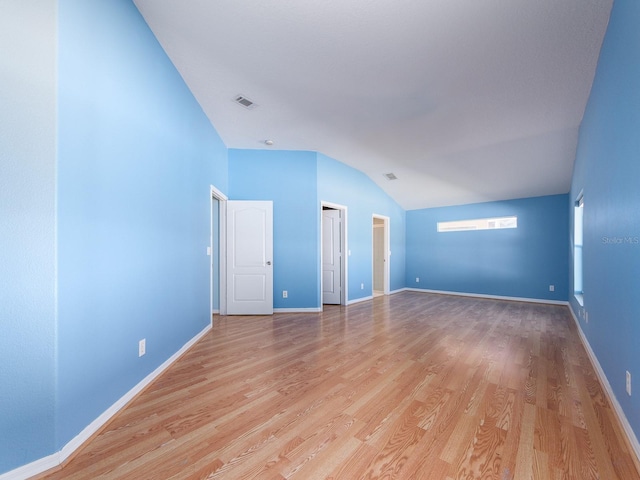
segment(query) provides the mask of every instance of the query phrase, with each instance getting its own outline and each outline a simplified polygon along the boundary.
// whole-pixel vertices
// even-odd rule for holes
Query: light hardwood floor
[[[50,474],[47,479],[348,479],[495,479],[499,480],[558,479],[640,480],[620,427],[578,337],[567,307],[406,292],[346,307],[326,307],[323,314],[276,314],[271,317],[215,317],[213,330],[136,399],[62,469]]]

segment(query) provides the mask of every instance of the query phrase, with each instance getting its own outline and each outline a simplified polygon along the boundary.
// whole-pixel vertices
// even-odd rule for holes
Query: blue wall
[[[312,152],[296,151],[229,149],[229,199],[234,200],[273,200],[274,242],[273,262],[274,282],[274,308],[319,308],[318,258],[316,250],[319,236],[319,210],[317,206],[316,188],[316,154]],[[282,290],[288,290],[288,299],[282,298]]]
[[[319,234],[321,201],[348,206],[350,301],[372,295],[372,214],[391,217],[391,291],[408,287],[551,300],[569,300],[634,430],[640,433],[640,401],[624,393],[624,370],[639,375],[640,307],[633,299],[640,286],[640,194],[636,184],[640,174],[640,93],[640,4],[631,0],[616,0],[581,131],[571,194],[405,212],[364,174],[316,152],[227,150],[130,0],[27,0],[0,3],[1,72],[0,151],[3,173],[0,177],[0,312],[3,330],[0,348],[0,473],[56,452],[209,323],[209,184],[213,184],[232,199],[274,200],[274,306],[279,309],[320,307]],[[570,292],[570,205],[581,190],[585,196],[584,298],[591,322],[587,322]],[[518,214],[518,230],[436,234],[437,221]],[[137,358],[137,342],[147,338],[147,356]],[[283,289],[289,290],[289,299],[280,298]]]
[[[634,378],[640,378],[640,305],[637,300],[640,286],[640,90],[640,3],[634,0],[615,0],[607,33],[603,44],[591,94],[581,126],[570,198],[572,205],[580,192],[584,191],[584,249],[583,254],[584,306],[588,313],[589,323],[585,322],[583,311],[573,296],[570,296],[571,306],[580,320],[580,324],[610,383],[616,396],[637,436],[640,436],[640,398],[636,393],[630,398],[625,391],[625,370],[629,370]]]
[[[210,231],[209,184],[226,188],[226,148],[131,1],[127,0],[61,0],[59,5],[58,228],[59,287],[57,448],[61,448],[106,409],[174,353],[210,322],[209,259],[206,254]],[[147,354],[138,359],[138,340],[146,338]]]
[[[0,151],[0,329],[0,473],[7,471],[50,454],[54,451],[55,425],[55,293],[56,283],[55,239],[56,81],[56,10],[54,1],[24,0],[0,3]]]
[[[551,196],[409,211],[407,215],[407,260],[406,283],[408,287],[466,293],[565,301],[568,297],[568,234],[567,195]],[[437,233],[436,222],[514,215],[518,216],[518,229],[510,229]],[[549,292],[549,285],[555,285],[555,292]]]
[[[348,207],[348,247],[352,253],[348,260],[349,300],[372,296],[372,217],[373,213],[390,217],[392,258],[390,280],[391,291],[404,287],[404,211],[363,173],[323,155],[312,152],[261,150],[245,150],[229,149],[229,174],[230,200],[274,200],[274,308],[319,308],[321,304],[320,279],[320,238],[319,233],[321,201],[336,203]],[[288,299],[282,299],[281,290],[288,290]],[[361,283],[365,285],[364,289],[359,288]]]
[[[372,230],[373,214],[390,217],[390,291],[404,288],[405,252],[405,211],[369,178],[361,172],[322,154],[318,154],[318,200],[346,206],[348,218],[348,249],[352,252],[348,259],[348,298],[352,300],[371,296],[373,292],[372,278],[373,238]],[[360,289],[363,283],[365,289]]]

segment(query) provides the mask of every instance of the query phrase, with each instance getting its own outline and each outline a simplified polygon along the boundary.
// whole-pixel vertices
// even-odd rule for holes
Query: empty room
[[[0,2],[0,326],[0,480],[19,479],[481,479],[640,479],[640,403],[634,379],[640,372],[640,221],[640,28],[640,3],[633,0],[424,0],[263,1],[95,0],[8,0]]]

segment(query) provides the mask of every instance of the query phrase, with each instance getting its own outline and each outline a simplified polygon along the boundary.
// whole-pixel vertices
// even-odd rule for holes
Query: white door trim
[[[372,216],[372,226],[373,224],[373,219],[383,220],[383,226],[384,230],[383,241],[384,264],[383,273],[383,292],[386,296],[390,294],[390,264],[391,260],[390,258],[391,254],[390,247],[390,217],[382,215],[374,214]],[[373,263],[373,254],[372,257],[372,285],[374,284],[373,277],[374,266]],[[372,253],[373,251],[373,234],[372,236]]]
[[[318,296],[320,304],[319,306],[322,312],[323,307],[322,298],[322,269],[323,265],[322,250],[323,229],[322,224],[322,209],[324,206],[342,211],[342,236],[341,240],[343,247],[343,254],[341,257],[341,266],[342,284],[340,305],[347,305],[348,299],[348,256],[349,252],[348,247],[348,223],[347,206],[321,200],[320,205],[318,218],[319,224],[319,234],[318,245],[320,253],[319,257],[318,274]]]
[[[218,280],[219,286],[219,311],[221,315],[226,315],[226,280],[226,262],[226,224],[227,196],[211,184],[210,187],[210,240],[209,244],[210,260],[210,312],[213,324],[213,291],[214,285],[213,270],[213,248],[214,242],[213,235],[214,225],[213,227],[214,217],[213,213],[214,207],[214,199],[218,201],[219,214],[218,219],[219,223],[218,230],[219,266],[219,276]]]

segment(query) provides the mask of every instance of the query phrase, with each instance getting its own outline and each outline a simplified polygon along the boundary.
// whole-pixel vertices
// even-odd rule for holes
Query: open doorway
[[[373,215],[372,228],[372,235],[373,243],[372,274],[373,296],[389,295],[389,218],[385,216]]]
[[[224,194],[214,187],[210,186],[211,215],[210,224],[210,241],[207,251],[210,261],[210,312],[213,323],[213,315],[217,313],[226,314],[226,282],[220,279],[226,279],[226,203],[228,199]]]
[[[340,205],[322,202],[321,207],[321,226],[320,230],[321,236],[321,304],[346,305],[347,297],[347,237],[346,233],[347,227],[347,208]]]

